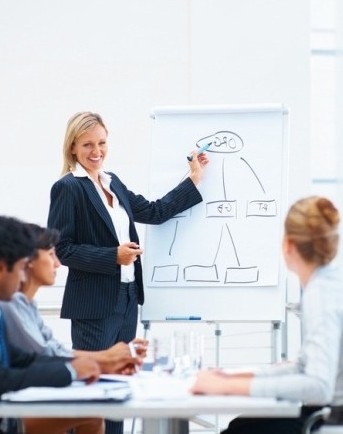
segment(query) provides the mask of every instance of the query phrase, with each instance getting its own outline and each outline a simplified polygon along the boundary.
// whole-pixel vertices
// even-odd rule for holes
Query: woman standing
[[[115,174],[104,170],[103,165],[107,152],[107,130],[102,119],[97,113],[81,112],[76,114],[68,121],[63,150],[64,156],[63,177],[52,186],[48,222],[48,227],[59,229],[61,238],[55,249],[61,262],[69,268],[61,312],[62,318],[70,318],[73,349],[92,351],[105,349],[120,341],[129,342],[135,337],[137,324],[138,304],[143,304],[144,297],[140,256],[142,252],[134,222],[149,224],[161,224],[177,214],[201,202],[202,198],[196,187],[203,177],[204,168],[208,162],[207,158],[204,154],[198,155],[194,152],[194,158],[189,162],[190,174],[185,180],[159,200],[151,202],[129,190]]]
[[[301,307],[302,329],[302,345],[297,362],[277,366],[261,371],[239,375],[232,375],[219,371],[204,371],[199,374],[191,392],[198,394],[211,394],[248,395],[256,397],[270,397],[302,401],[304,405],[301,417],[296,419],[277,419],[267,418],[255,419],[237,418],[231,422],[224,434],[250,434],[260,432],[264,434],[301,434],[303,424],[310,413],[327,404],[343,404],[343,279],[342,272],[332,261],[336,256],[339,238],[338,231],[339,213],[329,199],[315,196],[300,200],[291,207],[285,221],[285,232],[283,244],[283,251],[286,264],[298,277],[303,290]]]

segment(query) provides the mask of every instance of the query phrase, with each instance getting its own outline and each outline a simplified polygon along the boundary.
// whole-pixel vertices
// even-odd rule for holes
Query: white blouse
[[[109,205],[105,194],[100,186],[91,178],[86,170],[77,162],[75,169],[72,173],[76,177],[88,177],[93,183],[102,201],[112,220],[120,245],[127,242],[130,242],[129,227],[129,218],[124,208],[120,205],[117,196],[110,190],[111,176],[103,171],[99,173],[100,180],[104,189],[113,197],[113,208]],[[121,282],[130,282],[134,281],[134,265],[133,263],[129,265],[121,265]]]
[[[253,380],[250,392],[252,396],[271,397],[299,400],[308,405],[343,404],[343,276],[342,271],[337,265],[329,264],[317,269],[303,291],[301,307],[302,330],[303,332],[302,343],[298,358],[295,363],[276,366],[259,372]]]

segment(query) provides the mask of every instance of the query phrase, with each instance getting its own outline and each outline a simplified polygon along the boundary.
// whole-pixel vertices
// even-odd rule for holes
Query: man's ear
[[[0,278],[1,276],[4,272],[5,271],[8,269],[7,265],[4,261],[0,260]]]

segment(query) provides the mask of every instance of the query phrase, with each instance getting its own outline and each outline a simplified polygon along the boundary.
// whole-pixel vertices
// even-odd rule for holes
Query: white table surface
[[[118,420],[129,418],[142,418],[145,422],[153,420],[173,424],[179,420],[187,420],[199,415],[243,415],[247,417],[298,417],[301,410],[301,403],[281,400],[235,396],[216,396],[192,395],[188,392],[189,381],[171,378],[147,377],[139,377],[129,379],[133,394],[133,398],[122,403],[108,402],[40,402],[0,402],[0,417],[82,417],[102,417],[107,419]],[[173,432],[166,428],[161,431],[161,424],[155,432],[175,433],[182,432],[173,428]]]
[[[229,396],[190,396],[189,398],[156,400],[146,399],[148,400],[132,399],[123,403],[99,403],[93,402],[69,403],[0,403],[0,417],[71,417],[80,416],[103,417],[112,420],[137,417],[158,419],[165,418],[190,418],[200,414],[243,414],[248,417],[296,417],[300,414],[301,402],[278,401],[271,399]]]

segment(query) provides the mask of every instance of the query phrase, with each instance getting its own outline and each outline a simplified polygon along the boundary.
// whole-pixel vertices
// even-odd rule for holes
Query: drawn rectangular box
[[[265,200],[267,201],[259,200],[255,200],[247,203],[247,211],[246,215],[249,216],[254,216],[273,217],[277,215],[277,210],[276,201],[274,200]]]
[[[194,266],[189,266],[184,268],[184,280],[186,281],[209,282],[218,282],[218,274],[216,265],[208,266],[192,265]]]
[[[223,283],[233,283],[237,284],[242,283],[253,283],[258,281],[259,274],[259,270],[257,266],[252,266],[254,267],[230,267],[226,269],[225,282]]]
[[[152,278],[152,282],[177,282],[178,278],[179,270],[179,265],[167,265],[165,266],[155,266],[153,270]]]
[[[206,217],[236,217],[237,213],[237,205],[236,201],[228,201],[222,200],[224,201],[218,201],[208,202],[206,205]]]

